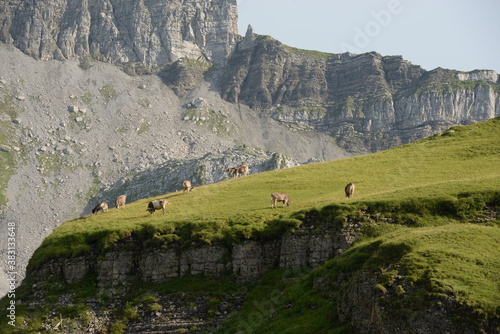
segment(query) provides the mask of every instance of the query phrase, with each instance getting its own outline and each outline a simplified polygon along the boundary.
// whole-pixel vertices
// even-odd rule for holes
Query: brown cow
[[[100,211],[104,212],[108,210],[108,204],[105,202],[101,202],[97,204],[92,211],[93,214],[95,214],[99,212]]]
[[[272,193],[271,196],[271,208],[276,208],[276,203],[279,202],[283,202],[283,207],[288,206],[292,203],[291,202],[287,194],[285,193],[280,192],[278,193]]]
[[[117,197],[115,201],[115,205],[116,209],[118,209],[122,206],[125,207],[126,199],[126,195],[121,195]]]
[[[241,165],[235,168],[237,168],[238,177],[240,175],[238,174],[243,174],[243,176],[244,176],[248,175],[250,170],[248,165],[244,164],[245,165]]]
[[[170,205],[166,199],[162,199],[160,200],[156,200],[149,202],[148,206],[146,211],[150,212],[150,214],[154,214],[156,210],[162,210],[162,214],[165,214],[165,207],[166,205]]]
[[[346,198],[352,198],[354,193],[355,187],[356,186],[352,183],[350,183],[346,185],[345,190],[345,194]]]
[[[244,164],[236,167],[230,168],[227,169],[226,172],[233,175],[233,178],[237,178],[241,173],[244,176],[248,175],[250,170],[248,165]]]
[[[184,181],[183,182],[183,192],[186,193],[186,191],[189,195],[189,192],[193,189],[195,188],[192,186],[190,181],[186,180]]]
[[[237,168],[230,168],[226,169],[226,172],[231,175],[233,175],[233,178],[236,178],[238,174],[237,172]]]

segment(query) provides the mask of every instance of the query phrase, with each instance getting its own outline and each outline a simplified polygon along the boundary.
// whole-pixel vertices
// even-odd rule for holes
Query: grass
[[[339,321],[338,304],[343,297],[346,282],[342,282],[341,275],[350,272],[367,272],[379,281],[372,287],[382,295],[381,306],[402,322],[409,322],[408,309],[414,315],[419,312],[429,312],[433,301],[437,304],[453,296],[462,307],[470,309],[472,315],[468,322],[486,322],[489,317],[500,316],[499,280],[500,272],[500,231],[498,227],[461,224],[449,224],[441,227],[411,228],[401,226],[384,236],[364,240],[358,243],[340,257],[331,260],[312,270],[305,269],[292,271],[274,270],[269,272],[251,293],[240,311],[228,318],[224,326],[216,332],[220,334],[240,332],[251,333],[352,333],[351,324]],[[417,291],[409,294],[405,289]],[[365,282],[351,283],[360,285]]]
[[[117,95],[117,93],[114,87],[110,85],[105,85],[99,89],[99,91],[103,97],[107,100],[109,100],[116,97]]]
[[[409,251],[402,256],[397,263],[406,270],[404,277],[412,284],[417,285],[423,283],[430,284],[427,290],[430,293],[449,294],[454,293],[458,301],[473,308],[479,307],[489,313],[496,313],[500,301],[498,293],[492,293],[500,287],[498,279],[500,275],[500,254],[498,246],[500,242],[500,231],[498,227],[458,224],[452,224],[438,227],[416,229],[386,236],[381,248],[389,244],[406,245]],[[387,281],[391,281],[395,277],[386,277]]]
[[[178,192],[128,203],[125,210],[111,209],[106,213],[82,217],[63,223],[47,238],[34,256],[33,264],[39,264],[48,258],[60,256],[75,256],[88,251],[96,245],[104,249],[132,232],[157,239],[163,237],[168,241],[175,241],[180,239],[195,240],[211,243],[227,239],[243,239],[275,230],[280,221],[289,227],[300,223],[295,220],[304,211],[326,207],[333,203],[343,206],[356,204],[356,208],[366,206],[391,212],[395,207],[408,211],[408,206],[417,206],[413,210],[417,219],[424,210],[444,210],[447,206],[457,214],[461,210],[467,210],[473,203],[466,204],[468,194],[493,194],[500,190],[500,118],[470,126],[454,127],[440,135],[379,153],[328,162],[317,163],[289,169],[263,173],[225,181],[212,185],[196,187],[189,195]],[[292,200],[291,206],[286,208],[270,209],[270,193],[286,191]],[[146,211],[148,201],[165,197],[170,203],[164,216],[159,212],[152,216]],[[345,199],[343,190],[345,185],[350,182],[357,184],[354,199]],[[115,198],[109,198],[108,202],[113,203]],[[465,206],[461,209],[454,206]]]
[[[454,320],[481,325],[500,315],[500,234],[498,213],[500,204],[500,117],[470,126],[458,126],[426,139],[379,153],[258,174],[195,188],[191,194],[171,193],[130,203],[122,210],[111,209],[105,213],[78,218],[64,223],[45,239],[30,261],[30,268],[39,266],[49,259],[101,252],[131,235],[142,240],[145,247],[166,247],[171,243],[180,243],[233,244],[249,238],[275,238],[312,221],[315,225],[329,222],[341,228],[349,216],[364,226],[364,237],[343,254],[314,269],[292,270],[271,270],[261,281],[245,285],[237,282],[230,276],[214,281],[209,278],[185,277],[171,280],[161,284],[137,283],[117,314],[114,331],[121,332],[138,304],[161,309],[156,296],[172,293],[210,293],[210,306],[215,310],[225,294],[248,291],[242,308],[230,317],[217,333],[233,333],[240,330],[249,333],[274,333],[286,328],[286,333],[350,333],[354,328],[339,315],[339,302],[345,298],[350,284],[355,284],[359,273],[366,273],[374,279],[372,288],[390,317],[406,322],[431,308],[439,311],[438,306],[451,299],[464,309]],[[270,209],[270,192],[287,191],[292,201],[291,207]],[[159,211],[153,216],[146,212],[147,202],[166,197],[170,203],[164,216]],[[92,293],[106,305],[105,293],[88,287],[77,298],[84,299]],[[84,317],[85,307],[60,310],[68,317]],[[356,184],[354,199],[346,199],[342,190],[349,181]],[[48,282],[56,302],[57,294],[72,288],[62,283],[54,285]],[[34,332],[43,321],[41,314],[32,326]],[[19,295],[31,296],[29,288],[21,287]],[[21,307],[19,314],[21,318],[26,313]]]

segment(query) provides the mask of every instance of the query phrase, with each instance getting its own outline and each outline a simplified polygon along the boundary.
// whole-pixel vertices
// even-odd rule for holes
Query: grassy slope
[[[45,248],[50,248],[49,252],[74,254],[89,249],[84,243],[99,242],[103,247],[131,231],[141,229],[146,225],[178,232],[187,221],[199,229],[210,224],[210,231],[199,237],[208,241],[223,237],[223,230],[239,228],[241,234],[248,230],[261,229],[274,219],[291,216],[298,211],[335,203],[398,201],[420,198],[428,199],[455,196],[461,193],[500,191],[500,119],[495,119],[475,125],[464,127],[454,127],[443,134],[379,153],[329,162],[317,163],[290,169],[263,173],[196,188],[188,195],[181,192],[168,194],[159,198],[167,198],[171,205],[167,207],[167,214],[163,216],[158,212],[152,217],[145,211],[150,198],[128,204],[125,210],[111,209],[103,214],[91,215],[63,223],[45,242],[38,255],[43,258],[51,254],[42,254]],[[287,192],[292,200],[291,207],[270,210],[270,193],[279,191]],[[348,182],[356,183],[355,199],[345,199],[343,189]],[[68,249],[66,237],[70,239],[74,249]],[[115,199],[109,199],[110,208]]]
[[[231,316],[217,333],[233,333],[241,331],[248,333],[352,333],[349,323],[339,321],[338,307],[345,285],[340,284],[342,274],[362,270],[370,273],[379,283],[371,287],[379,292],[379,302],[384,309],[387,318],[397,319],[408,328],[414,328],[411,322],[421,314],[442,309],[439,305],[449,299],[455,299],[466,311],[454,316],[466,326],[480,328],[494,317],[500,317],[500,248],[500,231],[498,227],[463,224],[449,224],[437,227],[411,228],[400,227],[378,238],[369,238],[358,243],[342,256],[331,260],[311,271],[303,269],[294,272],[277,270],[269,272],[257,288],[253,290],[241,311]],[[364,284],[357,281],[352,284]]]
[[[358,211],[376,207],[384,212],[401,211],[409,212],[425,223],[412,225],[420,228],[393,225],[380,229],[340,257],[311,272],[295,275],[273,272],[249,297],[248,303],[228,323],[226,332],[231,332],[257,314],[264,319],[269,318],[259,305],[267,305],[268,311],[274,314],[271,320],[253,322],[250,329],[260,333],[270,332],[286,323],[291,332],[327,331],[333,327],[342,328],[345,324],[335,323],[336,305],[335,296],[324,297],[313,285],[314,278],[328,276],[334,277],[344,270],[365,269],[380,274],[381,289],[394,290],[394,277],[398,276],[412,284],[427,284],[429,295],[449,294],[451,290],[455,298],[464,304],[488,314],[500,314],[500,285],[498,281],[500,274],[500,231],[497,222],[474,225],[456,223],[473,216],[488,203],[499,206],[500,200],[500,118],[469,126],[454,127],[442,134],[380,153],[248,176],[211,185],[195,188],[191,194],[173,193],[162,196],[171,202],[164,217],[159,213],[152,217],[146,211],[147,199],[128,204],[125,210],[110,209],[107,213],[92,215],[65,222],[48,237],[33,257],[31,265],[36,265],[48,258],[60,255],[74,255],[98,248],[104,248],[133,231],[144,237],[164,242],[196,239],[209,243],[231,237],[250,237],[290,218],[299,218],[310,212],[327,212],[333,203]],[[270,209],[270,192],[287,191],[293,204],[287,208]],[[348,181],[356,184],[355,199],[344,199],[343,188]],[[420,306],[420,302],[404,297],[405,309]],[[286,291],[279,299],[269,299],[273,291]],[[391,264],[395,267],[404,268],[403,272],[385,271]],[[289,310],[287,305],[305,305]],[[388,293],[387,300],[400,295]]]

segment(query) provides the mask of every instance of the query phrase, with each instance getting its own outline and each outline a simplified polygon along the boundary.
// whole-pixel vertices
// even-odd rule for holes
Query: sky
[[[500,0],[318,0],[238,0],[238,24],[239,34],[244,36],[250,23],[255,34],[268,35],[291,47],[333,53],[351,52],[357,54],[375,51],[385,56],[400,55],[405,59],[429,71],[438,67],[463,71],[471,71],[475,69],[491,69],[500,74]]]

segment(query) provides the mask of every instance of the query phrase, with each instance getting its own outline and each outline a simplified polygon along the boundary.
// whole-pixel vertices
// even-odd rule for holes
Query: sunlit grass
[[[230,275],[214,280],[203,277],[181,277],[158,284],[136,282],[123,307],[124,314],[147,297],[157,301],[151,294],[176,293],[196,294],[200,291],[211,294],[216,299],[230,291],[246,292],[246,303],[218,329],[216,333],[232,333],[242,330],[258,333],[337,333],[352,332],[349,320],[343,322],[338,315],[338,306],[348,284],[357,284],[356,278],[361,271],[374,280],[373,287],[381,296],[378,301],[388,315],[401,323],[409,322],[408,311],[414,316],[433,308],[444,300],[460,304],[465,311],[453,319],[478,324],[499,316],[500,284],[500,239],[499,218],[494,216],[500,206],[500,118],[470,126],[453,128],[439,135],[380,153],[258,174],[195,188],[190,195],[178,192],[128,203],[125,208],[78,218],[65,222],[50,235],[37,250],[29,263],[32,268],[44,264],[49,258],[72,257],[92,253],[97,256],[122,240],[132,237],[144,247],[168,247],[172,242],[187,245],[222,243],[229,245],[245,239],[278,238],[287,231],[293,231],[310,220],[318,227],[324,220],[341,228],[348,216],[361,220],[369,213],[387,219],[373,224],[369,220],[362,232],[366,235],[344,253],[315,268],[286,271],[275,269],[268,272],[261,281],[247,284],[239,283]],[[92,272],[85,281],[74,285],[46,283],[50,298],[46,302],[47,309],[57,301],[59,295],[68,291],[82,291],[81,302],[95,295],[103,306],[109,303],[109,293],[97,290]],[[37,333],[46,316],[46,311],[24,310],[22,305],[19,309],[19,317],[35,317],[30,326]],[[271,209],[270,194],[277,191],[289,193],[292,202],[291,207]],[[170,202],[165,214],[150,215],[146,210],[149,201],[164,198]],[[353,199],[345,199],[344,186],[350,182],[357,184]],[[66,316],[77,318],[86,312],[84,308],[66,309]],[[20,294],[30,299],[32,294],[28,285],[22,285]],[[114,323],[124,326],[126,321]]]
[[[459,194],[490,193],[500,190],[500,118],[470,126],[454,127],[440,135],[374,154],[308,165],[282,170],[262,173],[225,181],[216,184],[197,187],[189,194],[177,192],[129,203],[121,210],[110,208],[108,212],[90,215],[65,222],[48,237],[34,256],[37,263],[48,257],[65,255],[74,256],[86,252],[94,246],[105,248],[114,242],[133,233],[139,233],[145,229],[161,231],[162,226],[169,226],[170,234],[182,234],[208,242],[222,239],[229,233],[250,237],[253,231],[267,229],[278,220],[293,218],[299,212],[334,204],[349,204],[364,205],[376,202],[401,202],[411,200],[455,200]],[[271,209],[270,196],[271,192],[287,192],[292,200],[291,207]],[[159,210],[152,216],[145,210],[150,200],[166,198],[170,203],[164,216]],[[353,199],[345,199],[344,186],[350,182],[357,184]],[[185,234],[187,228],[193,229],[197,232]],[[107,201],[113,204],[114,198]]]
[[[215,333],[234,333],[240,330],[257,333],[351,333],[349,323],[339,321],[337,304],[343,297],[344,290],[337,287],[346,273],[358,273],[362,271],[376,279],[373,288],[384,292],[379,301],[387,315],[401,323],[411,322],[406,313],[428,313],[435,303],[442,302],[451,298],[468,310],[461,315],[460,321],[481,323],[490,317],[499,316],[500,284],[498,280],[500,276],[500,229],[496,227],[464,224],[449,224],[445,226],[418,228],[398,227],[391,232],[377,238],[369,238],[358,243],[342,255],[312,270],[297,270],[293,272],[278,270],[270,271],[252,292],[239,312],[228,318],[225,325]],[[350,284],[365,284],[355,280]]]

